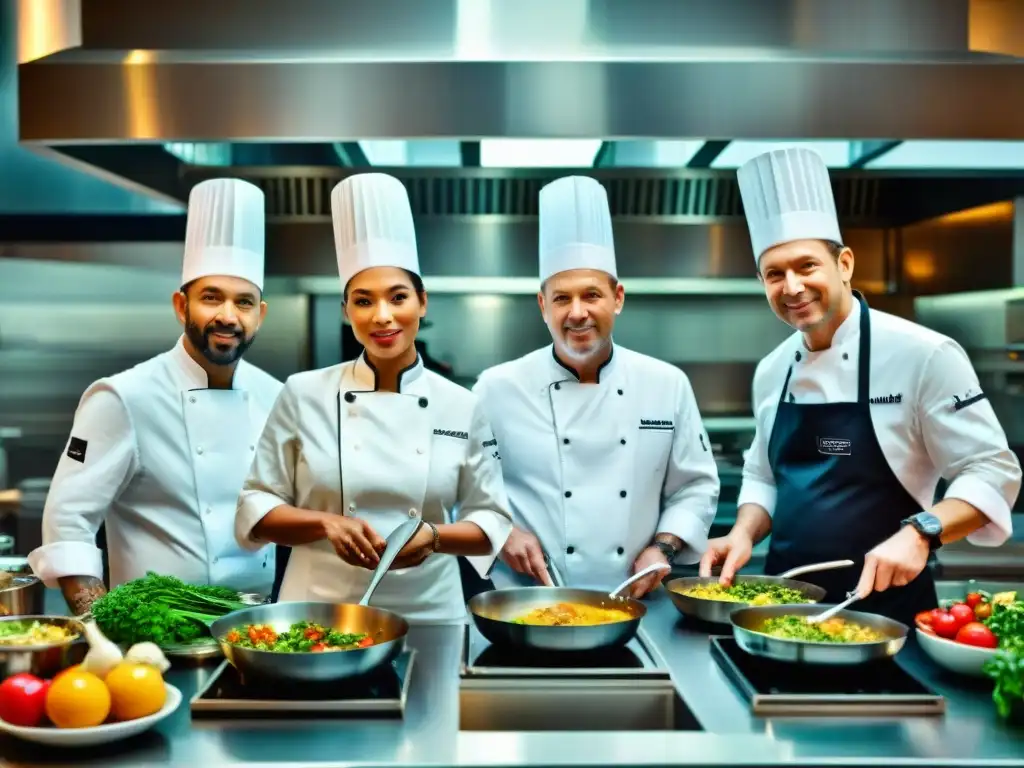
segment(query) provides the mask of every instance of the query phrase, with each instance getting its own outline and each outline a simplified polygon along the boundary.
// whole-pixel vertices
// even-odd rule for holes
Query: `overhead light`
[[[979,141],[959,140],[943,141],[921,140],[903,142],[865,165],[871,169],[973,169],[984,170],[1007,169],[1024,169],[1024,141]]]
[[[685,168],[692,158],[705,144],[704,140],[622,140],[614,142],[613,163],[614,167],[653,168]]]
[[[359,145],[371,165],[387,167],[417,166],[422,167],[457,167],[461,165],[460,141],[451,140],[424,140],[378,140],[358,141]]]
[[[520,167],[561,167],[570,168],[591,167],[602,144],[601,140],[554,139],[546,140],[520,139],[494,139],[481,141],[480,152],[480,164],[484,167],[513,168]]]
[[[748,161],[761,154],[775,150],[791,147],[800,147],[809,149],[818,153],[829,168],[849,168],[850,141],[843,140],[809,141],[803,140],[791,141],[731,141],[710,165],[715,168],[737,168]]]

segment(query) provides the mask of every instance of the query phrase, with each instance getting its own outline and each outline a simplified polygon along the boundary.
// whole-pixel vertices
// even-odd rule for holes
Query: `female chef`
[[[428,303],[421,279],[411,210],[404,186],[392,176],[374,173],[351,176],[337,185],[332,194],[332,211],[339,270],[343,288],[343,311],[364,351],[355,361],[290,376],[267,422],[238,505],[235,533],[241,545],[255,550],[272,543],[293,547],[280,590],[279,600],[358,602],[384,549],[384,538],[406,519],[419,518],[424,522],[373,595],[373,605],[399,613],[412,623],[462,623],[466,613],[457,558],[439,555],[463,555],[486,578],[512,527],[495,439],[473,393],[425,369],[413,344]]]

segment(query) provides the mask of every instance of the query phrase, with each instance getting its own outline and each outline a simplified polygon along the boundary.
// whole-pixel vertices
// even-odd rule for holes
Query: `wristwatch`
[[[937,516],[929,512],[921,512],[901,521],[901,526],[910,525],[928,541],[929,545],[930,551],[934,551],[938,549],[942,546],[941,537],[943,530],[943,525]]]
[[[670,564],[678,554],[678,550],[672,545],[660,540],[655,540],[651,545],[660,550]]]

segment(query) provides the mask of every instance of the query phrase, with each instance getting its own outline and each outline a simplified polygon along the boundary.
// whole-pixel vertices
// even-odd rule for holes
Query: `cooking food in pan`
[[[635,616],[626,610],[569,602],[561,602],[554,605],[535,609],[513,620],[517,624],[535,626],[591,626],[632,620]]]
[[[311,621],[300,621],[293,624],[284,632],[278,633],[272,626],[265,624],[249,624],[231,629],[224,637],[225,642],[238,647],[281,653],[298,653],[344,651],[368,647],[374,643],[370,634],[342,632]]]
[[[816,602],[809,598],[801,591],[781,584],[768,582],[744,581],[727,586],[717,583],[699,583],[689,587],[678,589],[678,593],[692,598],[757,605],[772,605]]]
[[[885,640],[887,635],[879,631],[836,616],[819,623],[808,623],[806,616],[784,615],[767,619],[757,631],[777,638],[810,642],[841,643],[854,643],[877,642]]]
[[[0,623],[0,646],[30,646],[53,645],[66,643],[78,638],[79,634],[68,626],[31,620],[22,621],[7,621]]]

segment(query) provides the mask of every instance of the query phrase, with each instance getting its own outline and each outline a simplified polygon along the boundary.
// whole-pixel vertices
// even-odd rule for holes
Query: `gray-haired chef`
[[[546,556],[567,585],[610,590],[635,571],[676,560],[697,563],[705,548],[720,489],[715,463],[690,382],[679,368],[612,343],[612,330],[624,303],[624,288],[618,281],[611,220],[606,192],[600,183],[589,177],[564,177],[542,188],[539,199],[540,310],[554,343],[482,373],[474,389],[485,407],[496,436],[515,525],[492,577],[497,588],[550,581]],[[632,594],[639,597],[658,586],[668,569],[654,572],[632,584]]]
[[[1011,535],[1011,508],[1020,490],[1021,468],[962,348],[953,340],[909,321],[870,308],[862,295],[851,288],[855,254],[843,244],[827,168],[817,153],[793,147],[757,156],[737,171],[757,267],[773,312],[797,331],[758,364],[752,385],[757,432],[745,459],[737,520],[728,536],[712,541],[700,567],[704,576],[720,563],[725,583],[750,559],[752,546],[771,534],[765,571],[771,575],[812,562],[851,559],[857,566],[801,576],[827,589],[827,602],[842,601],[851,590],[867,597],[855,607],[912,625],[916,613],[937,605],[934,583],[926,566],[930,553],[945,543],[968,537],[975,545],[998,546]],[[949,482],[942,501],[933,504],[939,478]]]
[[[257,186],[237,179],[212,179],[199,184],[190,192],[180,291],[173,295],[174,310],[185,331],[173,349],[91,385],[81,397],[68,444],[54,475],[44,509],[41,546],[28,556],[35,573],[50,587],[59,586],[73,611],[82,614],[106,589],[96,534],[105,521],[110,587],[154,572],[176,576],[188,582],[219,585],[266,594],[274,581],[273,552],[249,553],[238,546],[233,533],[237,497],[254,455],[255,444],[282,385],[276,379],[241,359],[256,337],[267,308],[262,299],[264,275],[264,196]]]

